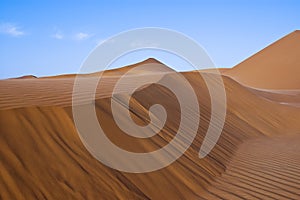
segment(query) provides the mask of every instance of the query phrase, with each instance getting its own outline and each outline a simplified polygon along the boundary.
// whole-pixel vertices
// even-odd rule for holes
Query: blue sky
[[[159,27],[171,29],[181,32],[195,40],[205,48],[217,67],[232,67],[276,40],[293,31],[300,28],[300,1],[284,0],[280,1],[262,0],[218,1],[212,0],[200,1],[167,1],[151,0],[139,1],[135,0],[123,1],[112,0],[108,1],[53,1],[0,1],[0,79],[30,74],[41,76],[74,73],[78,71],[82,62],[98,43],[111,36],[130,29],[145,27]],[[148,57],[155,57],[179,70],[189,70],[180,59],[158,52],[148,52],[129,56],[116,62],[115,67],[129,64]]]

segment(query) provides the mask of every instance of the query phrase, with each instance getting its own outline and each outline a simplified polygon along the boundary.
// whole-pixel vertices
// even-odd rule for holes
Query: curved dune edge
[[[248,58],[231,69],[224,71],[224,75],[229,76],[233,78],[239,82],[250,87],[257,88],[257,89],[298,90],[300,89],[300,81],[299,77],[300,71],[300,61],[299,57],[300,47],[300,30],[296,30],[268,46],[252,56]]]
[[[248,88],[250,91],[256,94],[261,97],[266,99],[270,101],[276,102],[280,104],[297,107],[300,107],[300,90],[264,90],[260,89]]]
[[[1,89],[0,105],[1,155],[1,198],[6,199],[60,199],[64,198],[89,199],[191,199],[203,198],[207,199],[232,198],[291,198],[300,193],[299,187],[298,156],[294,153],[299,151],[298,142],[300,110],[293,107],[266,100],[228,77],[223,77],[226,88],[228,104],[226,121],[222,135],[217,145],[205,159],[198,159],[198,152],[207,128],[210,117],[210,98],[205,84],[202,78],[195,72],[184,72],[183,74],[193,86],[199,99],[201,114],[201,122],[197,136],[192,145],[184,155],[170,166],[159,171],[143,174],[122,173],[104,166],[90,155],[81,143],[72,120],[71,105],[72,86],[74,79],[70,77],[62,77],[39,79],[5,80],[0,81]],[[96,108],[100,123],[109,132],[108,137],[122,148],[132,151],[141,152],[147,152],[160,148],[170,141],[176,132],[179,120],[179,108],[171,93],[166,89],[156,85],[151,85],[136,92],[133,97],[131,107],[131,113],[134,120],[140,124],[146,124],[148,119],[147,106],[154,102],[161,103],[167,107],[171,117],[162,131],[157,135],[147,140],[132,138],[123,134],[116,126],[111,116],[110,107],[112,85],[123,72],[118,71],[119,74],[110,74],[104,78],[103,85],[99,88],[102,92],[96,95]],[[83,94],[77,98],[83,98],[82,105],[89,103]],[[147,77],[147,73],[131,79]],[[172,74],[166,74],[164,78],[172,78]],[[119,96],[125,95],[126,91]]]

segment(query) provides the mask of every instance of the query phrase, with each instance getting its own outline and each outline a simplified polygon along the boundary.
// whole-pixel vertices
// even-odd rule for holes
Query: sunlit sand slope
[[[265,89],[300,89],[300,61],[299,57],[300,47],[300,31],[298,30],[291,33],[279,40],[257,53],[250,57],[233,68],[224,72],[224,74],[234,78],[241,83],[250,87]]]
[[[191,111],[187,117],[191,118],[200,117],[200,123],[197,135],[191,146],[177,161],[165,168],[154,172],[139,174],[124,173],[110,168],[97,161],[85,148],[80,140],[73,121],[71,104],[74,75],[51,78],[29,78],[4,80],[0,80],[0,174],[0,199],[197,199],[272,198],[286,199],[296,198],[300,193],[299,153],[300,111],[297,107],[281,104],[264,98],[228,77],[223,77],[227,95],[227,113],[225,125],[218,143],[209,155],[202,160],[197,155],[207,130],[211,114],[211,100],[205,83],[196,71],[182,73],[191,84],[198,98],[201,112],[200,116]],[[130,115],[137,124],[144,125],[149,121],[148,109],[153,104],[158,103],[164,106],[168,114],[167,122],[162,130],[155,136],[145,139],[137,139],[123,133],[116,124],[112,116],[110,105],[117,97],[122,112],[123,97],[127,95],[125,89],[111,99],[111,93],[118,78],[128,70],[140,64],[104,74],[103,83],[98,86],[95,104],[98,119],[110,140],[122,148],[134,152],[149,152],[163,147],[175,136],[180,122],[180,111],[179,104],[173,93],[166,88],[156,84],[151,84],[139,89],[132,97],[130,103]],[[140,72],[127,81],[125,88],[129,88],[136,79],[157,76],[157,73],[164,73],[162,79],[178,82],[173,73],[167,73],[161,72]],[[82,93],[75,97],[83,100],[78,106],[85,106],[94,103],[89,99],[90,95]],[[191,133],[187,130],[185,134],[188,138]],[[217,77],[210,75],[212,82]],[[94,74],[85,78],[93,78]]]

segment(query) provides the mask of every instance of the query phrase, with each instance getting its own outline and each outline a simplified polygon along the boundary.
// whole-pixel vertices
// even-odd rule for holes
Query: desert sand
[[[299,69],[300,61],[299,57],[300,47],[300,31],[297,30],[293,32],[275,42],[270,45],[247,59],[236,66],[232,69],[225,72],[224,74],[232,77],[241,83],[248,86],[256,88],[265,89],[300,89]]]
[[[0,80],[0,174],[0,199],[300,199],[300,110],[299,85],[300,59],[298,55],[300,36],[299,32],[294,32],[238,65],[232,69],[222,70],[227,99],[227,114],[224,128],[220,138],[210,154],[203,159],[197,157],[200,147],[207,130],[211,114],[211,102],[208,90],[202,77],[195,71],[182,73],[194,89],[198,98],[201,112],[198,133],[192,144],[183,156],[167,167],[154,172],[137,174],[120,172],[104,165],[93,157],[82,144],[73,121],[72,108],[72,92],[75,75],[38,78],[29,76],[18,79]],[[131,98],[130,115],[137,124],[146,124],[149,120],[149,106],[157,102],[166,108],[168,116],[165,126],[157,135],[147,139],[139,139],[128,136],[121,131],[113,120],[110,106],[113,87],[122,74],[143,64],[160,63],[154,59],[149,59],[140,63],[105,72],[97,91],[95,105],[98,118],[109,139],[122,148],[134,152],[148,152],[161,148],[171,140],[176,133],[180,119],[180,109],[175,97],[169,90],[156,84],[151,84],[136,91]],[[163,73],[163,79],[172,79],[174,74],[163,71],[141,71],[133,75],[125,85],[130,89],[131,81],[148,78]],[[82,93],[75,98],[82,99],[80,107],[92,103],[85,99],[90,95]],[[122,96],[127,94],[125,90],[117,94],[122,105]],[[97,77],[98,73],[82,76],[86,78]],[[189,117],[195,117],[192,110]],[[204,75],[211,71],[202,71]],[[211,80],[215,78],[212,73]]]

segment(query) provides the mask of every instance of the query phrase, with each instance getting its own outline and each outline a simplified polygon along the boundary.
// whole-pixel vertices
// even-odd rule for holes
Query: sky
[[[236,0],[224,1],[219,0],[195,1],[187,0],[178,1],[146,0],[142,1],[134,0],[123,1],[119,0],[96,1],[88,0],[82,1],[76,0],[52,1],[20,1],[10,0],[6,1],[0,0],[0,79],[27,75],[46,76],[62,74],[77,73],[81,65],[89,54],[99,43],[112,36],[131,29],[147,27],[157,27],[171,29],[182,33],[193,39],[204,48],[217,67],[232,67],[277,40],[295,30],[300,29],[300,1],[294,0]],[[183,60],[173,55],[157,51],[145,51],[130,54],[119,59],[111,67],[118,67],[130,64],[150,57],[154,57],[180,71],[185,71],[191,69]]]

